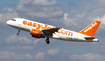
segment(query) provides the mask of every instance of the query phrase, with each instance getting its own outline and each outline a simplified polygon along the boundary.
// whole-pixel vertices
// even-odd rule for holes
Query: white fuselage
[[[8,25],[17,29],[23,30],[28,32],[32,31],[30,30],[32,29],[41,30],[39,31],[47,29],[55,28],[55,26],[53,26],[41,23],[29,20],[21,18],[15,18],[11,20],[9,20],[6,22]],[[47,37],[55,39],[63,40],[67,41],[80,42],[98,42],[99,40],[95,38],[96,39],[88,39],[88,40],[84,38],[86,37],[90,37],[90,36],[78,33],[79,32],[70,31],[72,30],[68,30],[61,28],[63,29],[59,29],[58,32],[54,32],[52,36],[44,36]],[[14,21],[14,19],[15,19],[15,20]]]

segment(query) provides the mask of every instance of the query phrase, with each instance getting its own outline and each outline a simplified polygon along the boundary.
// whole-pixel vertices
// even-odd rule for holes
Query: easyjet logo
[[[96,22],[92,24],[85,30],[84,31],[85,33],[90,30],[98,24]]]
[[[40,28],[44,29],[48,29],[55,28],[50,26],[49,26],[45,24],[41,24],[37,23],[34,22],[33,24],[33,22],[24,20],[23,23],[24,25],[33,26],[31,27],[36,27],[36,29],[40,29]]]
[[[49,29],[54,28],[56,27],[49,26],[45,24],[42,24],[29,21],[24,20],[23,23],[25,25],[35,27],[37,30],[41,29],[45,30],[43,29]],[[60,29],[57,33],[64,35],[71,36],[74,34],[72,32]]]

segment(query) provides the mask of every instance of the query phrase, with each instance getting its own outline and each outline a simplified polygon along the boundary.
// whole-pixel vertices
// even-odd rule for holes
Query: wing
[[[59,29],[62,29],[62,27],[55,27],[57,28],[46,29],[41,31],[46,35],[44,36],[52,36],[54,32],[58,32]]]

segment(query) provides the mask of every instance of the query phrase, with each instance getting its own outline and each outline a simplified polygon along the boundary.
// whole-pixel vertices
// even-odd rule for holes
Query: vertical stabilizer
[[[82,30],[83,31],[77,32],[79,33],[93,37],[97,30],[101,22],[102,21],[95,20],[97,21],[95,21],[91,24]]]

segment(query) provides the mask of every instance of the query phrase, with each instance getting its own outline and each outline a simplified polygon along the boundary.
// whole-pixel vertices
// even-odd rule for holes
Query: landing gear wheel
[[[50,43],[49,38],[46,39],[46,40],[47,45],[48,44]]]
[[[20,31],[19,29],[17,34],[16,32],[17,37],[19,35]]]
[[[20,33],[16,33],[17,37],[19,34]]]

